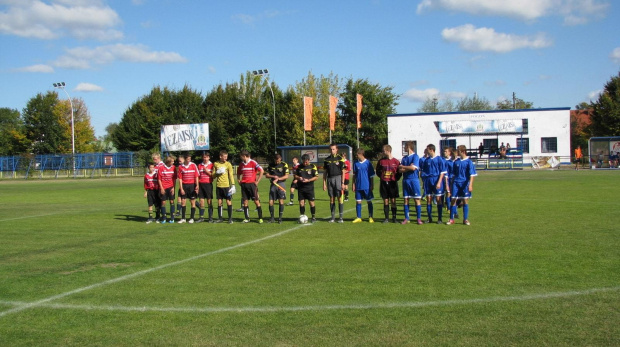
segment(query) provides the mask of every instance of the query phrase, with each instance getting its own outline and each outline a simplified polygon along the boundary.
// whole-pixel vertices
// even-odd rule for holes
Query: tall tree
[[[432,97],[427,97],[422,106],[418,108],[418,112],[423,113],[451,112],[456,111],[456,106],[451,98],[444,98],[440,99],[435,97],[431,98]]]
[[[0,156],[10,156],[25,152],[30,144],[24,133],[23,124],[18,110],[7,108],[0,108]]]
[[[73,98],[72,101],[74,110],[73,115],[74,127],[73,131],[74,135],[75,149],[76,153],[92,153],[95,148],[94,143],[95,139],[94,130],[90,122],[91,118],[83,99],[79,98]],[[72,137],[71,120],[71,103],[67,100],[62,100],[57,103],[53,111],[55,112],[62,121],[62,126],[65,132],[65,138],[69,139],[69,142],[66,146],[72,151],[72,145],[70,141]]]
[[[613,76],[606,84],[603,93],[600,94],[598,100],[592,104],[591,124],[590,128],[592,136],[620,136],[620,71],[617,76]]]
[[[495,108],[491,104],[487,99],[483,97],[481,98],[476,95],[472,97],[464,97],[458,101],[456,107],[457,111],[475,111],[492,110]]]
[[[521,109],[531,109],[533,106],[533,102],[531,102],[525,101],[519,98],[515,98],[514,100],[505,99],[497,102],[496,107],[496,109],[500,110]]]
[[[361,115],[361,128],[359,132],[360,140],[360,147],[369,151],[368,157],[377,156],[381,151],[382,146],[387,143],[387,115],[395,113],[395,108],[398,104],[398,97],[393,91],[393,86],[384,87],[378,84],[374,84],[365,79],[356,79],[350,78],[346,81],[341,98],[341,103],[339,107],[341,114],[340,120],[336,125],[342,127],[343,131],[338,133],[336,137],[336,142],[343,143],[347,143],[354,147],[357,147],[357,94],[363,95],[363,105]]]
[[[49,91],[45,94],[40,93],[30,99],[22,112],[22,116],[24,127],[24,133],[31,144],[30,151],[36,154],[63,153],[71,153],[71,140],[66,131],[67,125],[61,112],[55,111],[56,107],[59,102],[58,95],[56,92]]]

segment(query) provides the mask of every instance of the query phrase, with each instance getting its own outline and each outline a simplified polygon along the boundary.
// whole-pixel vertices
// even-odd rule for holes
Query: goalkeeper
[[[218,220],[215,221],[218,223],[223,221],[222,214],[223,216],[223,200],[226,200],[227,205],[228,221],[229,224],[233,224],[232,215],[233,210],[232,205],[232,196],[236,190],[234,186],[235,183],[234,178],[233,168],[230,162],[227,161],[228,157],[228,152],[225,150],[221,150],[219,156],[219,160],[213,164],[214,176],[216,183],[216,197],[218,201]]]

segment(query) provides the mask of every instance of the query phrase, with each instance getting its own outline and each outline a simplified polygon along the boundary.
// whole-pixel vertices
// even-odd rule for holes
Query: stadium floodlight
[[[70,102],[71,112],[71,121],[72,143],[72,152],[73,170],[74,178],[75,176],[75,137],[74,116],[74,110],[71,97],[68,93],[65,88],[66,85],[64,81],[63,82],[53,83],[54,88],[62,89],[64,91],[68,98]]]
[[[252,73],[255,76],[263,77],[264,75],[267,80],[267,84],[270,90],[272,95],[273,107],[273,115],[274,135],[274,153],[277,153],[277,140],[276,119],[275,98],[273,90],[270,84],[268,79],[269,71],[268,69],[261,69],[259,70],[253,70]]]

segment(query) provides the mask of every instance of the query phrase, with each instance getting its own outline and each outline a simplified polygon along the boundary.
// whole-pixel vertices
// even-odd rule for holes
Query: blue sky
[[[458,99],[476,94],[493,102],[512,97],[512,93],[538,107],[572,107],[581,102],[596,99],[606,82],[620,70],[620,4],[609,0],[455,0],[263,1],[109,0],[0,0],[0,106],[22,110],[29,99],[38,93],[53,90],[53,82],[65,81],[68,94],[85,100],[97,136],[104,135],[107,124],[120,121],[123,113],[130,105],[157,85],[177,89],[188,85],[204,94],[220,83],[235,82],[245,71],[268,68],[272,79],[283,89],[301,80],[311,71],[316,75],[335,74],[342,78],[362,78],[384,86],[391,86],[400,97],[397,113],[415,113],[427,97]]]

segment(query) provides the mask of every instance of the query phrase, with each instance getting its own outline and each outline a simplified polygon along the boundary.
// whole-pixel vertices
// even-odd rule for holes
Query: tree
[[[10,156],[25,152],[28,149],[29,143],[24,133],[23,124],[20,118],[20,114],[18,110],[7,108],[0,108],[0,156]]]
[[[387,115],[395,113],[398,97],[393,91],[393,87],[382,87],[381,85],[371,83],[366,79],[360,79],[354,80],[350,78],[346,81],[341,98],[342,101],[339,107],[341,115],[340,121],[336,123],[338,127],[342,127],[342,131],[337,134],[335,142],[343,143],[347,143],[355,147],[357,146],[357,94],[363,95],[363,105],[361,115],[360,146],[368,151],[367,157],[371,158],[381,153],[382,146],[387,143]]]
[[[456,109],[458,111],[474,111],[493,110],[494,108],[486,98],[480,98],[476,94],[473,98],[465,97],[461,99],[457,102]]]
[[[592,104],[592,109],[590,130],[592,136],[620,136],[620,71],[617,76],[613,76],[606,84],[603,93],[600,94],[597,101]]]
[[[437,97],[430,98],[432,97],[427,97],[422,106],[418,110],[419,113],[427,113],[448,112],[452,112],[456,111],[456,107],[453,101],[449,98],[445,98],[440,102]]]
[[[30,145],[30,152],[37,154],[62,153],[70,153],[71,149],[70,145],[71,138],[67,137],[66,124],[61,113],[55,110],[59,100],[56,92],[49,91],[45,94],[40,93],[30,99],[22,112],[22,116],[24,127],[24,133]]]
[[[73,131],[74,135],[75,151],[77,153],[92,153],[95,149],[94,143],[95,139],[94,130],[90,122],[91,117],[82,98],[74,98],[72,101],[74,110],[73,115],[74,127]],[[62,121],[62,126],[65,132],[65,138],[71,140],[72,136],[71,121],[71,103],[67,100],[57,102],[54,111]],[[72,151],[71,141],[65,146],[70,148],[69,152]]]
[[[496,109],[500,110],[521,109],[531,109],[533,106],[533,102],[528,102],[523,100],[519,98],[514,98],[514,100],[505,99],[501,101],[498,101],[497,104]]]

